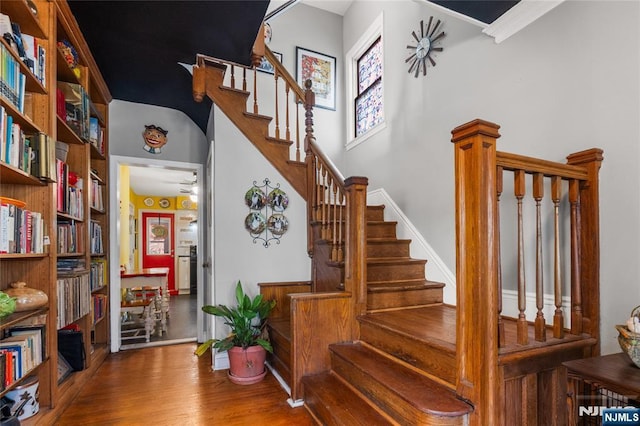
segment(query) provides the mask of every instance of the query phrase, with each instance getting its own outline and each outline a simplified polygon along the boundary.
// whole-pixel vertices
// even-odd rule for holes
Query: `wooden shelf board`
[[[64,142],[71,144],[81,145],[86,144],[68,125],[63,119],[56,115],[57,123],[57,139]]]
[[[21,32],[28,34],[41,39],[47,40],[48,38],[39,20],[30,10],[25,0],[18,0],[14,1],[3,1],[1,4],[0,11],[10,17],[11,21],[20,22]]]
[[[4,254],[0,254],[0,259],[19,259],[30,260],[28,259],[38,260],[47,257],[49,257],[49,253],[28,253],[24,254],[14,253],[2,253]]]
[[[13,117],[13,122],[19,124],[23,130],[29,133],[36,133],[42,131],[29,117],[23,114],[10,102],[4,97],[0,96],[0,103],[5,109],[7,114]]]
[[[46,314],[48,310],[47,308],[41,308],[39,309],[19,312],[15,312],[1,319],[0,320],[0,329],[4,329],[15,325],[27,319],[37,315]]]
[[[42,186],[46,186],[46,183],[35,177],[23,171],[18,168],[3,162],[0,162],[0,181],[3,184],[17,184],[21,185]]]

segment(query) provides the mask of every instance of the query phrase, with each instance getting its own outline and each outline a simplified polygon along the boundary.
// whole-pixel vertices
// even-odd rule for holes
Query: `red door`
[[[142,233],[143,240],[142,263],[142,268],[151,268],[162,267],[169,268],[168,281],[168,288],[171,295],[177,294],[175,287],[174,246],[174,213],[165,213],[143,212],[142,217],[143,228]]]

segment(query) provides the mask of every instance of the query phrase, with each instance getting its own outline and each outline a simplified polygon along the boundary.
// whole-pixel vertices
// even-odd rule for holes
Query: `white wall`
[[[259,294],[258,282],[309,280],[311,268],[310,260],[306,251],[306,203],[279,173],[219,110],[214,107],[215,132],[214,197],[214,229],[215,239],[214,262],[215,304],[226,304],[235,305],[234,290],[238,279],[242,282],[245,292],[252,296]],[[289,226],[288,231],[280,238],[280,243],[272,242],[266,249],[260,241],[255,242],[244,226],[245,217],[251,212],[244,202],[245,193],[252,187],[254,180],[260,187],[266,177],[271,181],[270,186],[278,185],[289,196],[289,205],[283,214],[288,218]],[[216,336],[220,337],[228,334],[228,329],[218,320]]]
[[[109,132],[110,154],[114,155],[205,164],[208,146],[203,132],[183,112],[172,109],[117,100],[111,102],[109,111],[110,123]],[[151,154],[143,149],[144,143],[142,135],[146,125],[157,125],[168,131],[167,138],[168,142],[159,154]]]
[[[299,3],[285,12],[269,21],[273,34],[269,49],[283,54],[283,64],[295,79],[296,75],[296,46],[322,53],[336,58],[336,111],[319,108],[314,108],[314,133],[317,143],[328,156],[332,159],[340,170],[343,166],[342,162],[344,139],[343,135],[344,123],[344,65],[342,45],[342,17],[332,13]]]
[[[348,50],[379,13],[384,11],[385,99],[387,129],[346,153],[344,175],[368,175],[371,189],[383,187],[396,202],[451,270],[455,271],[454,185],[453,152],[450,130],[477,117],[502,125],[498,149],[563,162],[567,154],[594,147],[603,148],[605,158],[601,172],[601,263],[602,341],[603,353],[619,352],[614,325],[623,322],[634,307],[640,303],[640,206],[639,130],[640,104],[640,6],[638,2],[612,1],[567,1],[519,33],[499,44],[481,33],[480,28],[445,15],[423,2],[403,1],[355,1],[344,17],[344,52]],[[443,20],[447,35],[443,41],[444,51],[436,56],[437,67],[429,68],[428,76],[416,78],[406,72],[407,44],[411,44],[411,31],[418,29],[420,20],[432,15]]]

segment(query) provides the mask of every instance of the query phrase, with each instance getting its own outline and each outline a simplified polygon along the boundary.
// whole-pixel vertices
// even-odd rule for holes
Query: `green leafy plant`
[[[206,305],[201,308],[205,313],[224,318],[225,324],[231,327],[231,333],[223,339],[210,339],[198,346],[195,353],[202,356],[210,346],[221,351],[225,351],[237,346],[245,348],[258,345],[270,352],[273,350],[271,344],[265,337],[266,321],[276,304],[275,300],[264,300],[260,294],[251,299],[244,292],[239,280],[235,290],[237,305],[231,308],[224,305]]]

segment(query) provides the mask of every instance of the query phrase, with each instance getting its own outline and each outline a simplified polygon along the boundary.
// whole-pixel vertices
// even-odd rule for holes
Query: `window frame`
[[[383,21],[382,12],[372,23],[350,50],[345,54],[345,67],[347,87],[346,86],[347,104],[346,137],[346,150],[349,150],[368,139],[386,127],[386,123],[384,107],[385,92],[384,88],[385,82],[384,76],[385,72]],[[361,96],[359,92],[358,75],[358,62],[373,46],[379,38],[381,42],[382,54],[382,74],[381,78],[382,90],[382,121],[377,124],[361,135],[356,136],[356,118],[355,109],[357,98]],[[369,86],[370,89],[375,83]],[[362,93],[366,93],[366,89]]]
[[[353,129],[353,134],[356,139],[366,134],[378,125],[377,124],[360,135],[357,134],[358,132],[357,108],[358,102],[361,98],[365,97],[367,93],[374,89],[379,82],[382,87],[383,70],[381,68],[381,74],[374,81],[361,91],[360,86],[360,61],[374,49],[379,43],[381,49],[383,48],[382,39],[381,35],[372,42],[364,53],[357,58],[356,63],[356,95],[353,101],[354,114]],[[382,121],[384,121],[384,103],[382,103],[383,106]],[[382,60],[384,63],[384,58],[382,55]]]

